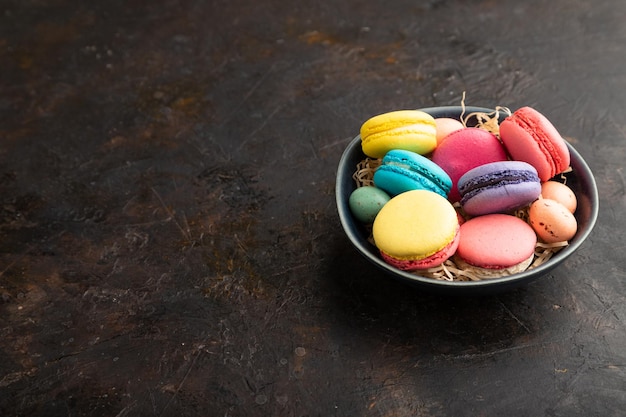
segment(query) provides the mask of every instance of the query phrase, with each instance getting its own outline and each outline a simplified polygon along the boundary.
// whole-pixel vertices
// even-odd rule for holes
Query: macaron
[[[414,190],[400,194],[389,201],[381,210],[374,221],[372,231],[374,241],[384,261],[400,270],[411,271],[439,266],[453,255],[459,243],[459,225],[455,209],[449,201],[440,195],[431,191],[423,190]]]
[[[451,118],[441,117],[443,118],[435,118],[436,130],[437,144],[441,143],[449,134],[457,130],[461,129],[465,127],[459,120]]]
[[[553,200],[542,198],[532,203],[528,211],[529,222],[536,233],[543,242],[552,243],[568,241],[575,236],[577,229],[577,223],[576,219],[569,209],[562,204]]]
[[[460,195],[457,184],[461,176],[471,169],[490,162],[504,161],[508,159],[506,152],[501,142],[491,133],[481,129],[473,127],[467,127],[450,133],[437,147],[432,155],[432,160],[438,165],[448,174],[451,179],[453,184],[448,197],[453,203],[460,200]]]
[[[359,221],[365,224],[371,224],[384,205],[390,200],[390,196],[385,191],[373,186],[363,186],[356,189],[350,194],[349,201],[349,206],[352,213]]]
[[[361,127],[360,132],[362,149],[365,155],[374,158],[381,158],[389,151],[393,149],[400,149],[409,150],[424,155],[433,151],[437,145],[435,120],[432,116],[425,112],[418,110],[399,110],[378,115],[367,120]]]
[[[544,198],[556,201],[567,207],[570,212],[575,213],[577,206],[577,199],[572,189],[565,184],[557,181],[547,181],[541,184],[541,196]]]
[[[454,259],[458,267],[469,273],[481,278],[492,278],[510,275],[526,270],[533,260],[537,237],[533,229],[529,224],[517,217],[506,214],[487,214],[487,215],[475,217],[462,224],[460,228],[460,241]]]
[[[536,168],[541,181],[546,181],[567,169],[570,164],[570,154],[566,143],[552,123],[543,115],[531,107],[522,107],[506,118],[501,122],[499,131],[502,142],[513,159],[528,162]]]
[[[535,168],[530,164],[520,161],[502,161],[485,164],[472,169],[465,173],[458,181],[458,187],[461,197],[460,203],[466,213],[472,216],[476,216],[493,213],[503,213],[526,206],[538,198],[541,192],[541,184]]]
[[[394,196],[407,191],[422,189],[434,192],[446,198],[452,186],[452,181],[445,171],[440,167],[429,159],[419,154],[409,151],[396,149],[390,151],[383,157],[381,165],[376,170],[373,177],[374,184],[379,188]]]

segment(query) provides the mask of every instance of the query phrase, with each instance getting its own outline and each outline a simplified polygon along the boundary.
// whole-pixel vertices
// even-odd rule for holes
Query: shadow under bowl
[[[357,135],[349,144],[342,155],[338,167],[336,182],[336,201],[341,224],[350,241],[360,253],[374,265],[394,278],[415,286],[420,289],[444,295],[484,295],[509,290],[529,283],[545,275],[559,265],[574,253],[591,233],[597,219],[599,208],[597,187],[592,172],[582,157],[571,144],[567,143],[570,152],[572,172],[567,173],[567,184],[574,192],[579,202],[575,214],[578,224],[578,230],[567,246],[556,253],[546,262],[532,269],[508,276],[477,281],[453,281],[441,280],[419,275],[419,273],[402,271],[384,262],[377,248],[368,241],[369,235],[368,229],[351,214],[348,201],[352,191],[356,189],[356,183],[352,177],[358,163],[365,158],[361,148],[361,138]],[[446,117],[459,119],[463,113],[462,106],[448,106],[419,109],[437,118]],[[476,112],[493,113],[493,109],[477,107],[465,107],[465,115]],[[506,115],[500,115],[501,122]]]

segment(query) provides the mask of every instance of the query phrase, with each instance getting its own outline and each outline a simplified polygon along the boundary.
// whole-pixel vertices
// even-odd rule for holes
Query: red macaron
[[[530,107],[522,107],[502,121],[499,130],[501,139],[512,158],[516,160],[527,162],[536,168],[541,181],[546,181],[558,174],[564,172],[570,166],[570,154],[566,143],[557,130],[547,118],[536,110]]]

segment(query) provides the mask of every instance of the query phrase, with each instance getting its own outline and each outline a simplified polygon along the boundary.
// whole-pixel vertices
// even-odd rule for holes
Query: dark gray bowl
[[[557,253],[547,262],[533,269],[506,277],[477,281],[462,282],[437,280],[402,271],[384,262],[375,247],[367,241],[369,233],[363,225],[353,217],[348,204],[349,196],[356,187],[352,176],[358,163],[366,157],[361,150],[360,136],[356,136],[345,149],[339,163],[336,182],[336,201],[341,224],[349,239],[359,252],[375,266],[392,277],[431,292],[453,295],[481,295],[508,290],[526,284],[543,276],[559,265],[576,251],[591,232],[597,219],[599,206],[597,189],[593,174],[580,154],[568,143],[571,156],[571,165],[573,172],[567,174],[568,184],[577,196],[578,206],[575,215],[578,222],[578,231],[568,246]],[[463,113],[460,106],[421,108],[434,117],[447,117],[458,118]],[[492,113],[492,109],[473,107],[465,107],[465,114],[481,112]]]

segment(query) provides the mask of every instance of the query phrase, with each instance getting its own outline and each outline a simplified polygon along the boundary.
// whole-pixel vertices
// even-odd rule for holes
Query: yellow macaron
[[[458,245],[459,224],[457,214],[451,203],[445,198],[435,192],[424,190],[415,190],[403,193],[391,199],[379,212],[373,224],[373,238],[376,245],[385,261],[401,269],[408,270],[424,269],[439,265],[452,256]]]
[[[427,113],[419,110],[399,110],[378,115],[369,119],[361,126],[360,133],[362,144],[362,149],[365,155],[374,158],[382,158],[389,150],[396,149],[408,150],[423,155],[432,152],[437,145],[436,126],[434,118]]]

